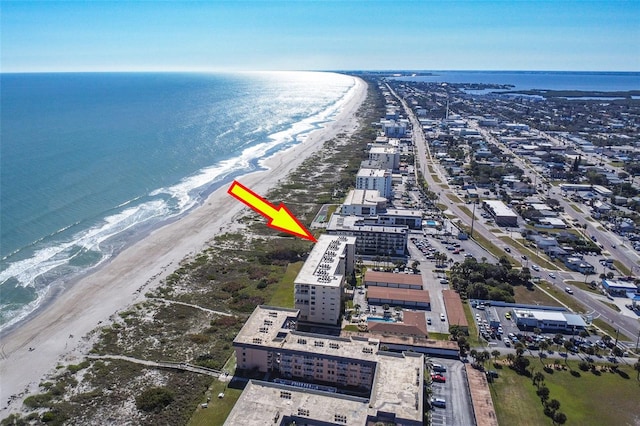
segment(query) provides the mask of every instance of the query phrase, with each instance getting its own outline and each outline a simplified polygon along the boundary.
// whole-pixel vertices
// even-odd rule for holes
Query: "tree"
[[[513,366],[516,357],[513,353],[509,353],[506,358],[510,365]]]
[[[539,387],[540,384],[544,382],[545,377],[543,373],[539,372],[536,372],[533,376],[532,381],[533,379],[533,384],[538,387]]]
[[[536,392],[536,393],[540,398],[543,403],[547,401],[549,397],[550,392],[549,388],[544,385],[543,385],[541,386],[540,386]]]
[[[640,361],[637,361],[634,365],[633,367],[634,369],[637,373],[637,380],[639,380],[640,382]]]
[[[560,412],[556,412],[554,415],[553,419],[554,423],[561,425],[567,422],[567,417],[564,413]]]
[[[549,344],[544,340],[539,343],[540,351],[545,351],[549,348]]]
[[[478,356],[478,351],[477,353],[476,349],[471,349],[470,354],[470,355],[474,360],[474,362],[475,364]]]
[[[568,357],[568,352],[573,348],[574,344],[570,341],[565,341],[563,346],[564,346],[566,352],[565,352],[567,356],[565,359],[565,361]]]
[[[418,267],[420,264],[420,262],[416,260],[412,262],[411,267],[414,273],[417,273],[418,271]]]
[[[498,362],[497,361],[500,355],[500,351],[496,349],[494,349],[491,353],[494,359],[494,362]]]
[[[560,407],[560,403],[559,401],[555,399],[551,399],[546,405],[548,407],[554,412],[556,412]]]

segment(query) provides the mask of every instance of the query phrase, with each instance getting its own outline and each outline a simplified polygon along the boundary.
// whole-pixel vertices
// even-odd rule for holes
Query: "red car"
[[[446,383],[446,379],[443,375],[439,374],[431,374],[431,380],[435,382]]]

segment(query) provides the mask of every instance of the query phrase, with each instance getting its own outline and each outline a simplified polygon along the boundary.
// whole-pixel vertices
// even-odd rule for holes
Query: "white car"
[[[441,313],[440,315],[440,319],[441,321],[445,321],[445,317],[444,313]]]
[[[549,273],[549,277],[552,279],[556,279],[556,278],[555,274],[551,273]]]
[[[532,269],[536,271],[538,271],[541,269],[536,265],[535,264],[531,266]]]

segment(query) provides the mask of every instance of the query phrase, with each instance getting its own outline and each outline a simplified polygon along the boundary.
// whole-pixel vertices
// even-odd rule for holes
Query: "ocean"
[[[107,261],[144,233],[184,214],[202,202],[209,193],[239,176],[261,168],[261,160],[303,141],[308,133],[334,118],[355,84],[353,77],[334,73],[296,72],[266,72],[227,74],[152,73],[106,73],[0,74],[0,329],[10,326],[34,311],[54,288]]]

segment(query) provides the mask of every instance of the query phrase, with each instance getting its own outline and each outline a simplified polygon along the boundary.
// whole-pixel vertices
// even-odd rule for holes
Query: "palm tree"
[[[494,363],[497,363],[497,361],[500,355],[500,351],[496,349],[494,349],[491,353],[491,354],[494,358]]]
[[[640,361],[638,361],[633,365],[634,370],[636,370],[638,374],[636,379],[640,381]]]
[[[513,366],[514,361],[516,357],[513,353],[509,353],[506,358],[510,365]]]

